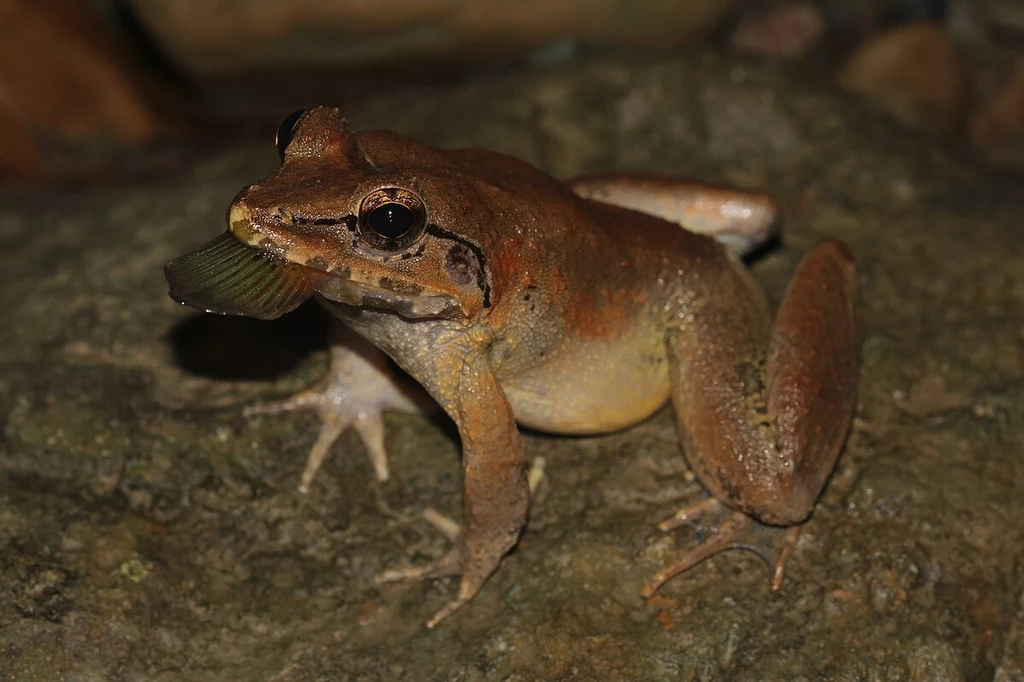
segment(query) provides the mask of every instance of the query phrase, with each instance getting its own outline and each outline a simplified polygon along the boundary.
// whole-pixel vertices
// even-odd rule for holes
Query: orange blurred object
[[[39,178],[53,173],[47,149],[52,144],[68,146],[96,139],[125,144],[137,144],[150,140],[169,128],[145,91],[145,79],[126,52],[121,50],[105,26],[83,3],[72,0],[0,0],[0,24],[3,28],[3,38],[0,42],[0,177]]]
[[[748,53],[772,58],[793,59],[805,56],[821,38],[826,30],[826,23],[820,7],[809,0],[796,0],[762,7],[753,6],[741,18],[729,39],[729,43],[732,48]]]
[[[840,70],[837,80],[846,90],[864,95],[907,125],[926,128],[936,132],[951,133],[957,130],[962,120],[968,92],[967,71],[944,25],[917,22],[900,26],[864,42]]]
[[[1019,53],[1016,58],[1011,72],[994,95],[980,106],[973,114],[969,123],[968,132],[971,143],[981,149],[983,155],[989,163],[1000,167],[1024,164],[1024,53]]]

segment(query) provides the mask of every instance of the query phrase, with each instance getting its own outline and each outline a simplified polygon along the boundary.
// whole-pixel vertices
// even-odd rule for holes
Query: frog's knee
[[[813,510],[813,504],[809,507],[800,506],[798,507],[782,507],[774,509],[759,510],[755,510],[749,513],[760,522],[768,525],[785,527],[799,524],[807,520]]]
[[[792,526],[806,521],[812,513],[820,491],[814,491],[791,480],[781,480],[770,486],[755,486],[756,489],[740,493],[740,509],[762,523],[774,526]]]

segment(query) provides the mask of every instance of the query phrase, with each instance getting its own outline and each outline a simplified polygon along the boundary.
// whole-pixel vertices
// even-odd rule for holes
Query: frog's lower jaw
[[[338,278],[332,277],[317,288],[317,299],[324,307],[333,312],[337,308],[370,308],[386,310],[409,319],[431,318],[452,319],[462,317],[463,311],[457,300],[452,297],[443,295],[410,295],[402,294],[385,289]]]

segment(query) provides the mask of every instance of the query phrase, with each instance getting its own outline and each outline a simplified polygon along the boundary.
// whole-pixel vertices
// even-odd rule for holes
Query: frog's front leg
[[[524,446],[510,403],[482,354],[471,358],[438,359],[436,377],[455,377],[455,382],[437,381],[431,391],[455,422],[461,438],[464,484],[462,533],[451,550],[439,560],[422,567],[387,571],[377,579],[382,582],[436,578],[444,575],[461,574],[458,595],[428,621],[428,627],[433,627],[473,598],[496,568],[504,555],[515,545],[526,522],[529,499],[529,487],[524,455]]]
[[[795,273],[773,324],[769,322],[764,299],[751,277],[740,268],[727,268],[713,285],[714,294],[683,313],[687,321],[670,335],[669,346],[673,383],[672,398],[686,455],[696,475],[716,500],[683,510],[660,526],[665,531],[711,513],[719,515],[719,532],[660,572],[643,588],[648,597],[668,579],[714,553],[735,546],[757,548],[774,563],[773,589],[780,585],[784,564],[832,469],[847,434],[855,405],[857,362],[854,308],[856,275],[854,260],[840,243],[827,240],[805,256]]]
[[[336,440],[351,426],[355,428],[366,448],[377,479],[385,482],[389,477],[389,463],[384,441],[383,410],[422,414],[436,411],[437,405],[416,385],[395,371],[384,353],[339,322],[332,322],[330,340],[331,359],[327,375],[313,386],[283,400],[256,404],[246,408],[245,415],[271,414],[308,409],[318,412],[321,422],[318,436],[310,451],[298,488],[300,493],[307,493],[318,471]]]
[[[578,177],[569,181],[569,185],[578,196],[650,214],[680,225],[690,231],[712,237],[741,257],[751,254],[777,234],[780,210],[775,201],[767,194],[678,177],[638,174],[599,174]]]

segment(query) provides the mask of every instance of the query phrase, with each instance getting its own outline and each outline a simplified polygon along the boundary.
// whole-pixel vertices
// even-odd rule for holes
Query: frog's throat
[[[350,306],[383,309],[408,318],[456,318],[463,314],[457,300],[451,296],[401,293],[384,287],[360,282],[290,261],[277,250],[246,243],[229,231],[196,251],[173,260],[164,267],[171,299],[211,313],[241,315],[262,319],[273,319],[293,310],[316,294],[328,300]]]

